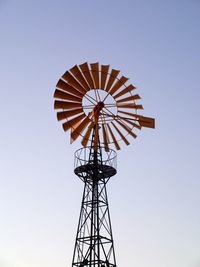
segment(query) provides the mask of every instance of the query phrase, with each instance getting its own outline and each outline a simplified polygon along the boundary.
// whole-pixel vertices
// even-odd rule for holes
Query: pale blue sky
[[[86,62],[99,62],[117,68],[137,86],[144,106],[144,115],[156,118],[156,130],[143,129],[137,139],[118,153],[118,174],[109,181],[108,188],[117,262],[117,266],[138,267],[200,267],[200,140],[199,106],[200,90],[200,0],[133,0],[127,1],[101,0],[69,1],[65,0],[49,1],[1,0],[0,5],[0,73],[1,94],[0,116],[1,120],[0,145],[0,267],[69,267],[71,263],[83,185],[73,173],[73,154],[80,146],[80,142],[69,145],[69,135],[64,133],[61,126],[57,121],[53,105],[53,93],[58,79],[66,70],[76,64]]]

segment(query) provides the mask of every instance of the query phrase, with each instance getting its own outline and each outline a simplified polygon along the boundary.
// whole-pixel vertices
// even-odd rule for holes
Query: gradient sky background
[[[53,94],[57,81],[64,72],[75,64],[98,61],[102,64],[110,64],[112,68],[117,68],[138,87],[138,92],[143,98],[141,102],[144,106],[144,115],[156,118],[156,130],[143,129],[137,139],[118,153],[118,173],[108,184],[109,199],[117,261],[117,266],[138,267],[200,267],[200,103],[200,0],[126,0],[122,1],[106,0],[97,1],[92,0],[54,1],[41,0],[29,1],[0,0],[0,86],[0,116],[1,120],[0,143],[0,267],[71,267],[72,256],[82,194],[83,184],[73,173],[73,154],[80,146],[80,142],[69,145],[69,135],[64,133],[53,109]]]

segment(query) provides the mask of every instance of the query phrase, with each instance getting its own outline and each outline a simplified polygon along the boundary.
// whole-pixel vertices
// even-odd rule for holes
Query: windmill
[[[135,92],[136,87],[131,84],[126,85],[128,78],[120,75],[120,71],[115,69],[110,69],[110,65],[101,65],[97,63],[88,64],[87,62],[80,65],[76,65],[64,73],[57,83],[54,95],[55,100],[53,108],[58,109],[57,118],[62,124],[64,131],[70,130],[70,138],[72,144],[77,138],[81,139],[82,148],[75,152],[75,165],[74,172],[84,183],[84,188],[73,256],[72,266],[82,267],[86,266],[93,267],[117,267],[116,262],[112,230],[106,186],[110,178],[116,174],[116,151],[110,148],[114,146],[116,150],[120,150],[119,140],[126,145],[130,145],[128,137],[137,138],[137,132],[143,127],[154,128],[155,124],[154,119],[138,114],[138,111],[143,109],[143,105],[136,103],[141,97]]]

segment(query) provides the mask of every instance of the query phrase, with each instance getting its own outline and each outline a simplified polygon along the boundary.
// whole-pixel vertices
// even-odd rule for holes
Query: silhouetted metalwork
[[[107,152],[99,144],[96,151],[92,146],[79,149],[75,154],[75,173],[84,183],[84,188],[80,214],[73,258],[72,266],[116,266],[115,254],[113,240],[107,194],[106,185],[110,178],[116,174],[116,153],[113,149]]]

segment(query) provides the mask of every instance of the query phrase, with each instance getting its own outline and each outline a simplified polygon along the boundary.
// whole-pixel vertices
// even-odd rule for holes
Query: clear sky
[[[118,153],[118,174],[108,183],[109,200],[118,267],[200,267],[200,104],[200,1],[196,0],[100,0],[49,1],[45,0],[0,0],[0,116],[1,120],[0,141],[0,267],[71,267],[72,256],[82,194],[83,184],[73,173],[73,154],[80,146],[80,142],[69,145],[69,134],[64,133],[53,109],[53,94],[57,81],[64,72],[75,64],[98,61],[102,64],[110,64],[112,68],[117,68],[137,86],[144,106],[144,115],[156,118],[156,130],[143,129],[137,139]]]

